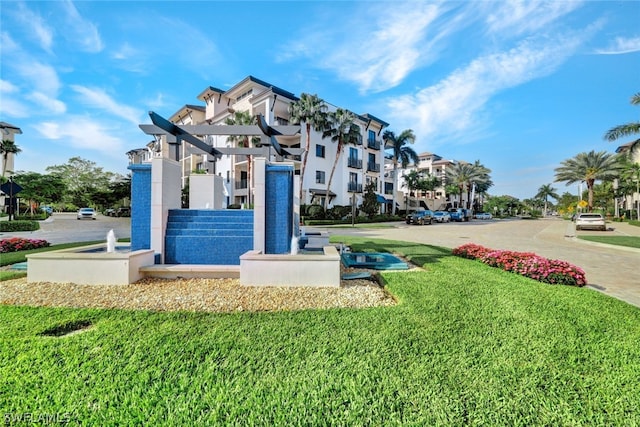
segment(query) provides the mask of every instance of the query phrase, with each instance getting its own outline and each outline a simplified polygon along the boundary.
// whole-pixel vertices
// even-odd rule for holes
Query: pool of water
[[[409,268],[408,264],[397,257],[388,253],[359,253],[344,253],[340,256],[345,267],[374,269],[379,270],[406,270]]]

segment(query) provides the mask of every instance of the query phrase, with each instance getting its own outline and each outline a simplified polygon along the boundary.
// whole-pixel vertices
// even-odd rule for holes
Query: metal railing
[[[348,167],[360,169],[362,168],[362,160],[360,159],[348,157]]]
[[[348,185],[348,192],[361,193],[363,192],[363,188],[362,184],[357,183],[353,182],[349,182]]]
[[[374,172],[379,172],[380,170],[380,164],[378,163],[372,162],[368,162],[367,165],[367,171]]]

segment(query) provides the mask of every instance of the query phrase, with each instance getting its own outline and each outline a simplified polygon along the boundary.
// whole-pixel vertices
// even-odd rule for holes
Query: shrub
[[[512,272],[544,283],[569,285],[572,286],[582,286],[586,285],[586,278],[583,270],[567,262],[560,260],[552,260],[537,255],[533,253],[502,250],[495,250],[471,243],[463,245],[453,250],[454,255],[470,259],[476,259],[490,266],[500,268],[506,271]]]
[[[38,221],[22,220],[17,220],[15,221],[4,221],[0,222],[0,232],[9,232],[30,231],[34,231],[40,228]]]
[[[37,239],[29,239],[14,237],[0,240],[0,253],[4,253],[15,252],[24,250],[39,249],[37,248],[47,247],[51,244],[45,240]]]

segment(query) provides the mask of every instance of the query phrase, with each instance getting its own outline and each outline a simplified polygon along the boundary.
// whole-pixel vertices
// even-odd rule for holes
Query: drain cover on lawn
[[[42,336],[57,337],[67,336],[73,334],[86,331],[88,329],[92,326],[91,321],[87,320],[75,320],[59,325],[55,326],[44,331],[38,334],[38,335]]]

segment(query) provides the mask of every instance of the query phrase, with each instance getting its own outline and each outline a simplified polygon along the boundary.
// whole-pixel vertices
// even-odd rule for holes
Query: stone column
[[[166,158],[152,158],[151,185],[151,196],[150,245],[156,254],[160,256],[160,263],[164,263],[164,257],[165,233],[169,209],[181,209],[181,167],[179,162]]]

